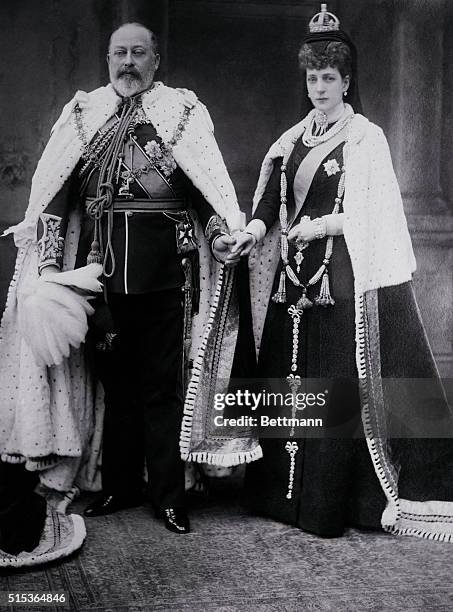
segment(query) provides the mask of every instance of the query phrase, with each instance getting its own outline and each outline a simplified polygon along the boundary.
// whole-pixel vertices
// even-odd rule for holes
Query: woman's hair
[[[350,48],[344,42],[331,41],[326,44],[324,40],[307,44],[303,44],[298,55],[300,67],[304,70],[309,69],[323,69],[329,66],[337,68],[343,78],[348,75],[352,76],[352,60]]]

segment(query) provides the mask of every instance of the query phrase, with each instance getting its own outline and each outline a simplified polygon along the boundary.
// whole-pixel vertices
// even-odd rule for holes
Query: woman
[[[445,539],[453,538],[453,502],[453,478],[447,475],[453,459],[450,440],[391,439],[391,435],[407,438],[412,425],[404,421],[408,414],[422,418],[426,404],[417,401],[417,390],[406,384],[395,402],[385,377],[432,378],[431,414],[450,436],[453,425],[415,303],[410,282],[415,262],[400,195],[383,131],[362,116],[357,81],[355,48],[348,36],[339,29],[339,20],[323,8],[313,19],[299,54],[309,101],[313,107],[304,120],[283,134],[271,148],[264,161],[254,201],[254,217],[237,239],[231,262],[256,248],[250,262],[252,303],[256,341],[259,352],[258,378],[287,380],[287,392],[299,393],[304,379],[327,379],[332,382],[326,408],[318,411],[328,429],[312,438],[298,439],[297,432],[283,430],[279,437],[261,439],[264,458],[248,467],[247,484],[253,510],[325,537],[341,536],[346,526],[368,527]],[[340,425],[340,434],[334,439],[328,428]],[[292,405],[289,416],[304,416]],[[351,440],[364,430],[366,440]]]

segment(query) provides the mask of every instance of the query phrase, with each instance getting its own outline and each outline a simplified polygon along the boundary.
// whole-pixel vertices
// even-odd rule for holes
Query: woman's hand
[[[234,265],[238,262],[240,258],[248,255],[257,242],[256,237],[252,234],[245,231],[235,232],[234,236],[235,242],[231,249],[230,255],[227,258],[225,263],[228,265]]]
[[[299,241],[302,242],[310,242],[315,239],[315,226],[313,222],[309,219],[302,219],[299,223],[292,228],[288,234],[288,241],[293,242]]]

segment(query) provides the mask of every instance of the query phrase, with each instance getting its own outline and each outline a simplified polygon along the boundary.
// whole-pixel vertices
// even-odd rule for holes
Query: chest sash
[[[295,175],[293,185],[293,189],[295,204],[294,211],[289,222],[288,227],[290,228],[299,214],[304,204],[315,174],[323,159],[339,145],[347,139],[348,126],[346,125],[340,132],[327,141],[310,149],[308,153],[302,161]]]

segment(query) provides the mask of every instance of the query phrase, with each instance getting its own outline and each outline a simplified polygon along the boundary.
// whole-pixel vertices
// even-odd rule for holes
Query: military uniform
[[[184,471],[179,452],[179,435],[183,406],[183,341],[184,321],[183,286],[189,281],[182,265],[183,258],[192,272],[197,270],[197,239],[189,207],[197,214],[210,245],[221,232],[219,217],[173,159],[170,147],[162,142],[153,125],[143,112],[140,95],[132,100],[127,100],[97,133],[88,145],[73,173],[40,216],[39,229],[39,268],[61,264],[70,210],[74,207],[81,208],[82,218],[75,268],[100,258],[104,265],[104,297],[97,303],[90,336],[94,351],[95,369],[104,387],[105,399],[102,469],[103,492],[121,497],[138,498],[142,489],[143,461],[145,456],[149,479],[151,499],[156,510],[184,506]],[[188,116],[183,116],[177,129],[182,133]]]

